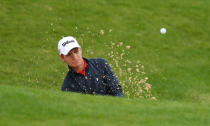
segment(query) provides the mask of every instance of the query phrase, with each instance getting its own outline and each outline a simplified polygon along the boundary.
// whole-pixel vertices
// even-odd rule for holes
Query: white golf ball
[[[161,28],[160,31],[161,34],[165,34],[166,33],[166,29],[165,28]]]

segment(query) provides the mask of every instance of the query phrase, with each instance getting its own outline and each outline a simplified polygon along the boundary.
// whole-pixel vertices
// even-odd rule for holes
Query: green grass
[[[184,2],[180,0],[161,1],[143,0],[125,1],[119,0],[115,1],[107,0],[100,1],[84,0],[71,1],[67,0],[60,2],[55,0],[47,1],[34,0],[34,1],[15,0],[11,1],[3,0],[0,3],[0,24],[0,41],[1,45],[0,50],[0,58],[1,62],[0,68],[1,84],[14,85],[32,87],[59,89],[68,68],[59,60],[57,49],[57,42],[63,36],[71,35],[77,37],[83,48],[83,55],[88,58],[95,57],[101,57],[105,58],[112,64],[112,60],[107,56],[110,47],[105,46],[112,42],[124,42],[124,45],[130,45],[132,49],[126,58],[132,61],[140,60],[145,67],[146,72],[153,89],[152,92],[161,99],[167,99],[182,100],[190,96],[190,92],[194,92],[195,95],[206,94],[210,91],[208,83],[210,82],[209,75],[209,58],[210,53],[209,36],[210,31],[209,10],[210,1],[203,1],[189,0]],[[161,35],[158,30],[162,27],[166,27],[167,31],[166,35]],[[98,34],[101,29],[105,31],[104,35]],[[113,32],[108,32],[110,28]],[[89,53],[93,50],[93,54]]]
[[[137,124],[141,123],[145,125],[178,125],[207,125],[209,116],[210,86],[209,69],[210,63],[209,59],[210,53],[210,40],[209,36],[210,30],[210,0],[188,0],[184,1],[180,0],[134,0],[130,1],[120,0],[65,0],[61,1],[55,0],[0,0],[0,7],[0,99],[0,125],[54,125],[79,124],[96,125],[95,121],[101,125],[121,125]],[[127,45],[131,46],[130,52],[124,57],[134,63],[138,60],[144,65],[146,74],[149,79],[148,81],[152,86],[152,91],[153,96],[157,97],[158,101],[154,102],[146,100],[132,99],[120,99],[96,96],[97,97],[68,93],[63,93],[59,90],[68,69],[59,59],[57,49],[57,43],[62,37],[70,35],[75,36],[83,48],[83,55],[88,58],[97,57],[101,57],[106,59],[112,64],[114,64],[113,60],[107,55],[111,50],[110,43],[115,43],[124,42],[123,48],[116,48],[119,52]],[[166,35],[161,35],[159,31],[164,26],[167,30]],[[121,81],[129,75],[125,73],[118,79]],[[101,29],[104,30],[104,36],[99,33]],[[114,66],[117,75],[119,76],[118,70]],[[67,108],[73,105],[73,109]],[[88,109],[82,106],[87,106],[91,109]],[[112,28],[112,32],[108,31]]]
[[[125,126],[129,125],[136,126],[142,125],[145,126],[152,126],[156,125],[167,126],[169,125],[174,126],[183,126],[181,125],[190,126],[202,126],[210,124],[210,110],[209,106],[205,103],[197,103],[181,102],[166,100],[156,101],[133,99],[126,99],[111,97],[98,96],[84,95],[73,93],[63,93],[59,91],[49,90],[45,90],[4,86],[0,85],[0,96],[1,100],[0,109],[0,125],[5,126],[9,125],[26,126],[30,125],[33,126],[58,125],[64,126],[67,125],[88,125],[95,126],[99,125],[104,126],[114,126],[118,125]]]

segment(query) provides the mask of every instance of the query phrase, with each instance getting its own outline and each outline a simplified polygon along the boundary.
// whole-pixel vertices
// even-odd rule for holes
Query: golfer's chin
[[[73,62],[70,66],[71,66],[75,68],[79,67],[84,64],[81,63],[83,62],[77,61]]]

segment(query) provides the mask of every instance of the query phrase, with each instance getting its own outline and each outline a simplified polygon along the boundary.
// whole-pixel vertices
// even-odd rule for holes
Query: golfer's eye
[[[67,56],[71,56],[72,54],[73,53],[68,53]]]
[[[78,53],[79,49],[77,47],[74,52],[74,53]]]

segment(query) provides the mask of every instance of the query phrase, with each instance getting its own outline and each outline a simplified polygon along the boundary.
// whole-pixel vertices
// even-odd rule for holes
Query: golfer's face
[[[72,49],[67,55],[64,55],[64,60],[70,67],[74,68],[79,66],[82,65],[83,61],[82,55],[82,51],[81,48],[76,48]]]

